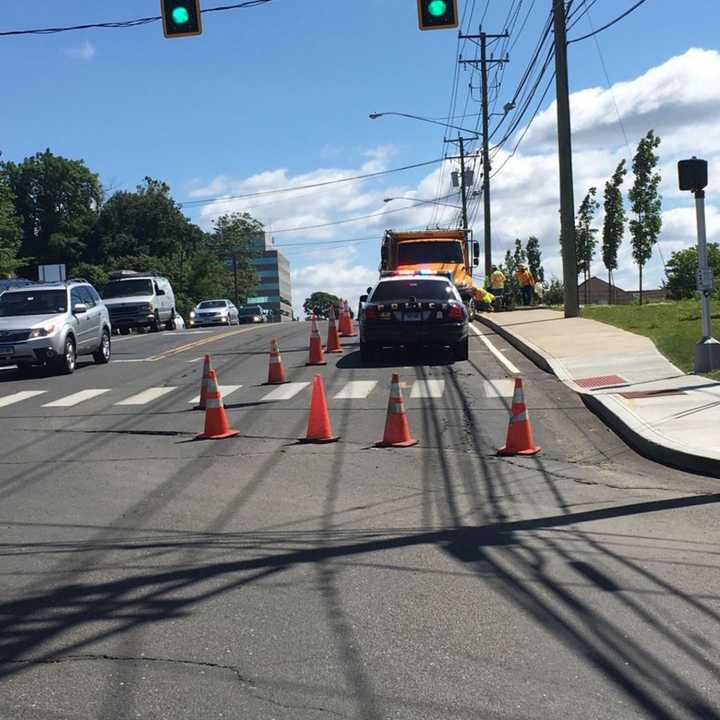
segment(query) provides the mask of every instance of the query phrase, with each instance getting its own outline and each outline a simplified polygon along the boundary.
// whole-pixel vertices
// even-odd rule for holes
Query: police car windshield
[[[425,263],[463,263],[463,257],[461,243],[452,241],[442,242],[434,241],[432,242],[403,242],[398,245],[398,265],[415,265]]]
[[[418,300],[437,301],[446,302],[451,299],[455,299],[453,293],[453,288],[449,283],[435,280],[411,279],[403,280],[392,280],[378,283],[369,301],[373,302],[402,301],[414,296]]]
[[[40,315],[62,313],[67,311],[67,299],[65,290],[45,290],[31,291],[8,291],[0,295],[0,317]]]
[[[153,294],[152,282],[148,279],[133,279],[129,280],[119,280],[109,282],[105,288],[103,294],[103,299],[110,299],[134,296],[145,296]]]

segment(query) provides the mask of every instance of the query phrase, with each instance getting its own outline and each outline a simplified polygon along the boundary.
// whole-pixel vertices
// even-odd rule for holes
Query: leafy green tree
[[[504,264],[500,267],[506,277],[506,293],[512,296],[517,301],[519,298],[519,284],[514,275],[517,269],[519,263],[516,262],[517,250],[517,239],[514,253],[509,249],[505,253]]]
[[[102,201],[102,189],[98,176],[89,170],[82,160],[72,160],[52,154],[49,149],[30,157],[18,164],[10,162],[0,164],[0,174],[4,176],[14,199],[15,213],[20,219],[22,236],[21,253],[34,259],[38,264],[49,263],[72,263],[81,259],[84,254],[97,219],[98,209]]]
[[[318,291],[313,293],[307,298],[303,304],[303,308],[307,315],[315,314],[320,318],[328,318],[330,307],[335,307],[336,318],[338,316],[341,303],[341,299],[333,294]]]
[[[610,180],[606,182],[604,192],[604,218],[602,234],[602,252],[603,262],[608,272],[609,295],[608,300],[609,305],[613,302],[612,291],[613,284],[612,275],[617,266],[618,251],[623,238],[626,218],[620,189],[627,171],[625,167],[625,158],[618,165]]]
[[[529,270],[537,282],[544,282],[544,270],[542,266],[541,253],[538,237],[530,236],[526,244],[525,254],[526,254]]]
[[[588,303],[588,288],[592,262],[597,242],[596,235],[598,230],[591,227],[595,213],[599,207],[599,203],[596,198],[596,187],[591,187],[582,202],[580,206],[576,220],[576,252],[578,273],[582,273],[585,284],[585,304]]]
[[[516,238],[514,248],[513,256],[515,268],[521,264],[527,264],[527,258],[526,251],[523,249],[521,240],[518,238]]]
[[[662,140],[651,129],[646,136],[640,140],[633,162],[634,183],[629,192],[629,197],[635,217],[629,222],[633,257],[639,268],[639,301],[642,305],[642,278],[643,268],[652,255],[652,251],[662,227],[661,211],[662,199],[658,192],[661,176],[655,171],[660,157],[655,152]]]
[[[19,268],[23,266],[24,261],[18,258],[18,253],[22,237],[21,232],[20,220],[15,211],[14,198],[8,184],[7,178],[4,174],[0,174],[0,277],[12,277]]]
[[[671,298],[676,299],[692,298],[696,291],[698,264],[698,257],[697,246],[673,252],[665,267],[667,278],[665,286]],[[715,277],[720,277],[720,246],[716,243],[707,243],[708,262]]]
[[[564,288],[563,283],[556,278],[552,278],[550,281],[543,284],[544,290],[543,300],[546,305],[564,305]]]

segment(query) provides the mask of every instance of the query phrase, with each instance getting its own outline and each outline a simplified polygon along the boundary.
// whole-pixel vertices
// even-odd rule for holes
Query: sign
[[[266,296],[261,296],[257,297],[251,297],[247,299],[247,305],[254,304],[258,304],[267,303],[271,302],[270,298]]]

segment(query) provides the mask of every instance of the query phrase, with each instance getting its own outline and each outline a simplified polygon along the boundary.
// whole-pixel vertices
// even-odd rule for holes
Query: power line
[[[588,34],[569,40],[567,44],[576,43],[594,36],[611,27],[629,15],[640,6],[646,2],[646,0],[639,0],[625,12],[603,26]]]
[[[236,195],[222,195],[209,198],[183,201],[179,202],[183,207],[209,204],[216,202],[224,202],[234,200],[292,192],[367,179],[418,168],[444,162],[444,158],[431,160],[412,164],[397,168],[341,178],[309,184],[287,187]]]
[[[135,27],[160,21],[162,16],[150,16],[131,20],[84,24],[71,26],[21,30],[5,31],[0,32],[0,37],[32,35],[45,35],[71,31],[103,28],[112,29]],[[250,8],[271,2],[271,0],[244,0],[246,1],[227,5],[202,9],[200,13],[208,13]]]

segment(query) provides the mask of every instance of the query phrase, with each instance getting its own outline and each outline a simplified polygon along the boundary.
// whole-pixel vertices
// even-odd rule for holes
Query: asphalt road
[[[344,340],[345,352],[322,369],[337,444],[308,446],[295,442],[304,434],[314,368],[306,367],[308,323],[115,337],[113,362],[106,367],[83,363],[70,378],[0,372],[0,718],[11,720],[93,720],[246,718],[296,720],[336,717],[369,720],[423,718],[523,719],[720,718],[720,494],[717,480],[684,474],[640,458],[602,425],[570,392],[484,328],[471,341],[470,361],[453,363],[441,352],[414,359],[388,353],[368,368],[361,365],[356,338]],[[195,441],[204,414],[194,409],[204,352],[212,353],[231,423],[242,434],[224,441]],[[506,432],[512,382],[507,362],[521,370],[540,456],[496,458]],[[373,448],[383,433],[390,377],[395,370],[401,374],[414,449]],[[278,335],[290,385],[270,398],[266,380],[270,337]]]

